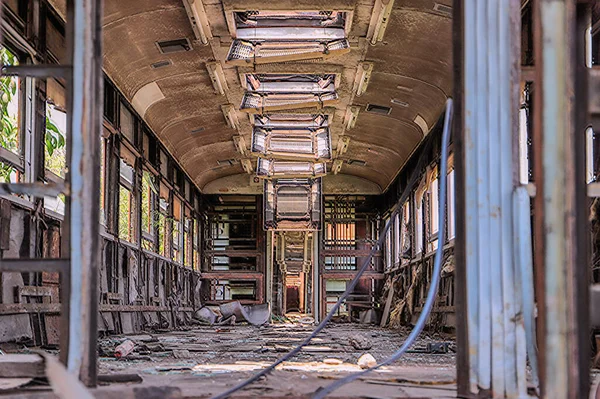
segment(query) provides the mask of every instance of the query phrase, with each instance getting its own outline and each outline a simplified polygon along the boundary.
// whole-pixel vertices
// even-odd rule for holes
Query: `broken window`
[[[201,267],[200,250],[200,231],[198,219],[194,218],[193,223],[193,262],[194,270],[199,271]]]
[[[170,198],[170,191],[167,186],[163,183],[160,184],[159,199],[159,206],[157,216],[157,221],[159,254],[167,258],[169,248],[167,239],[168,235],[167,225],[169,204]]]
[[[133,192],[135,171],[133,167],[132,167],[121,158],[120,163],[119,203],[118,232],[119,238],[131,242],[135,242],[135,200]],[[126,151],[122,150],[122,154]]]
[[[67,150],[66,145],[67,118],[66,109],[65,89],[60,83],[53,79],[48,79],[47,84],[46,118],[45,127],[45,166],[46,170],[61,178],[65,178],[66,168],[66,154]]]
[[[242,101],[241,110],[250,113],[265,113],[262,111],[271,111],[311,107],[321,108],[337,103],[338,97],[335,87],[335,75],[331,74],[320,75],[314,74],[247,74],[245,83],[247,90]]]
[[[448,217],[447,215],[448,235],[448,240],[451,240],[455,238],[455,198],[454,200],[455,192],[454,169],[451,169],[447,176],[448,189],[447,190],[447,209]]]
[[[424,203],[425,201],[424,196],[426,189],[425,187],[420,187],[417,191],[415,195],[415,223],[414,227],[415,231],[415,254],[419,254],[423,251],[424,227]]]
[[[252,62],[257,64],[312,59],[323,59],[349,52],[350,48],[346,35],[346,31],[349,19],[347,12],[327,11],[246,11],[233,13],[233,19],[236,39],[231,46],[227,59],[228,63],[242,66]]]
[[[148,170],[144,169],[142,173],[141,192],[141,209],[142,245],[144,249],[154,251],[154,245],[155,217],[154,215],[155,199],[158,192],[155,181],[155,176],[151,174]]]
[[[175,195],[173,199],[172,232],[172,257],[173,261],[180,263],[183,261],[182,256],[183,255],[182,240],[183,225],[182,224],[182,204],[180,199]]]
[[[192,236],[193,222],[191,216],[191,209],[185,207],[184,231],[184,265],[188,267],[192,267]]]

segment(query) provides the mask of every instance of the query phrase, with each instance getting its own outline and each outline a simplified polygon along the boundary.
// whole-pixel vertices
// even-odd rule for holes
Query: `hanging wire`
[[[436,297],[441,276],[441,269],[443,254],[443,244],[445,236],[445,227],[446,201],[447,193],[446,189],[447,181],[447,164],[450,129],[452,118],[452,99],[448,99],[446,103],[445,119],[442,140],[439,194],[439,209],[438,228],[440,240],[436,250],[432,275],[430,285],[425,303],[417,321],[413,329],[404,343],[393,355],[373,367],[357,373],[352,374],[316,391],[312,399],[322,399],[330,393],[344,385],[353,381],[368,373],[395,362],[406,352],[415,341],[423,329],[435,302]]]
[[[387,232],[390,228],[391,222],[398,213],[402,205],[407,199],[423,168],[427,159],[426,155],[431,147],[433,140],[429,139],[424,148],[413,172],[382,231],[376,244],[371,250],[358,271],[336,303],[321,322],[308,337],[303,340],[299,345],[267,367],[223,393],[213,397],[213,399],[223,399],[253,383],[271,372],[280,364],[294,357],[321,332],[353,291],[362,275],[369,266],[376,251],[383,246]],[[396,360],[395,356],[400,357],[413,342],[422,330],[422,326],[417,331],[417,324],[403,346],[390,358],[374,367],[363,372],[349,376],[317,392],[315,398],[322,398],[339,387],[365,373],[392,362]],[[446,112],[443,132],[442,157],[442,173],[446,173],[447,165],[447,152],[449,128],[451,120],[452,100],[448,99],[446,103]],[[419,319],[426,320],[434,301],[430,297],[434,299],[439,281],[439,271],[434,274],[426,302]],[[439,245],[436,254],[436,264],[439,268],[441,261],[441,250],[444,245]],[[445,215],[445,193],[442,193],[440,204]],[[439,188],[445,190],[446,182],[446,176]],[[441,221],[442,225],[439,230],[441,239],[443,237],[444,227]],[[445,220],[441,216],[440,221]]]

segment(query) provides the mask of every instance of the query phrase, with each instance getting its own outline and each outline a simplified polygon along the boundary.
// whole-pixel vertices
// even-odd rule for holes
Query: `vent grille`
[[[452,17],[452,14],[453,10],[451,6],[443,5],[445,4],[435,3],[433,10],[437,12],[446,15],[444,16]]]
[[[391,112],[391,107],[384,106],[372,104],[367,104],[366,109],[367,113],[368,112],[385,115],[389,115]]]
[[[227,159],[225,160],[218,160],[217,163],[220,166],[232,166],[236,162],[235,159]]]
[[[172,65],[172,62],[169,60],[163,60],[165,61],[161,61],[151,64],[151,66],[153,69],[157,69],[165,67]]]
[[[402,107],[406,108],[410,105],[408,103],[398,99],[393,98],[395,99],[391,99],[391,103],[395,105],[401,106]]]
[[[347,161],[348,165],[361,166],[365,166],[366,164],[366,162],[362,160],[361,160],[352,159]]]
[[[156,42],[159,50],[162,54],[167,54],[179,52],[190,51],[192,48],[191,44],[187,38],[183,38],[181,39],[172,40],[164,41],[160,41]]]

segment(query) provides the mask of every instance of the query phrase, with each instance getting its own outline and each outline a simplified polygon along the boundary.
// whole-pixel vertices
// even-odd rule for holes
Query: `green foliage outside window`
[[[14,108],[18,109],[18,104],[13,103],[18,100],[19,92],[18,82],[18,78],[3,75],[0,79],[0,146],[16,154],[20,154],[18,110],[16,113]],[[50,119],[47,114],[46,120],[45,149],[47,159],[51,159],[52,167],[58,170],[64,170],[65,163],[64,150],[62,160],[57,159],[60,157],[54,157],[55,151],[59,151],[66,146],[65,133],[60,130]],[[4,47],[0,47],[0,62],[4,65],[18,65],[18,60],[16,56]],[[5,163],[0,163],[0,181],[11,181],[11,175],[14,175],[15,169],[12,165]]]

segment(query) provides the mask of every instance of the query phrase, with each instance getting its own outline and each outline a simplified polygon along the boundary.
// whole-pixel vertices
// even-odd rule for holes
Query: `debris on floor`
[[[374,367],[377,363],[376,359],[371,355],[371,354],[368,353],[364,354],[359,358],[357,362],[358,366],[362,369],[366,369]]]
[[[263,325],[269,321],[271,311],[269,304],[249,305],[243,305],[238,301],[228,302],[217,307],[205,306],[195,312],[194,317],[200,324],[217,325],[235,325],[235,323],[244,321],[256,326]]]

